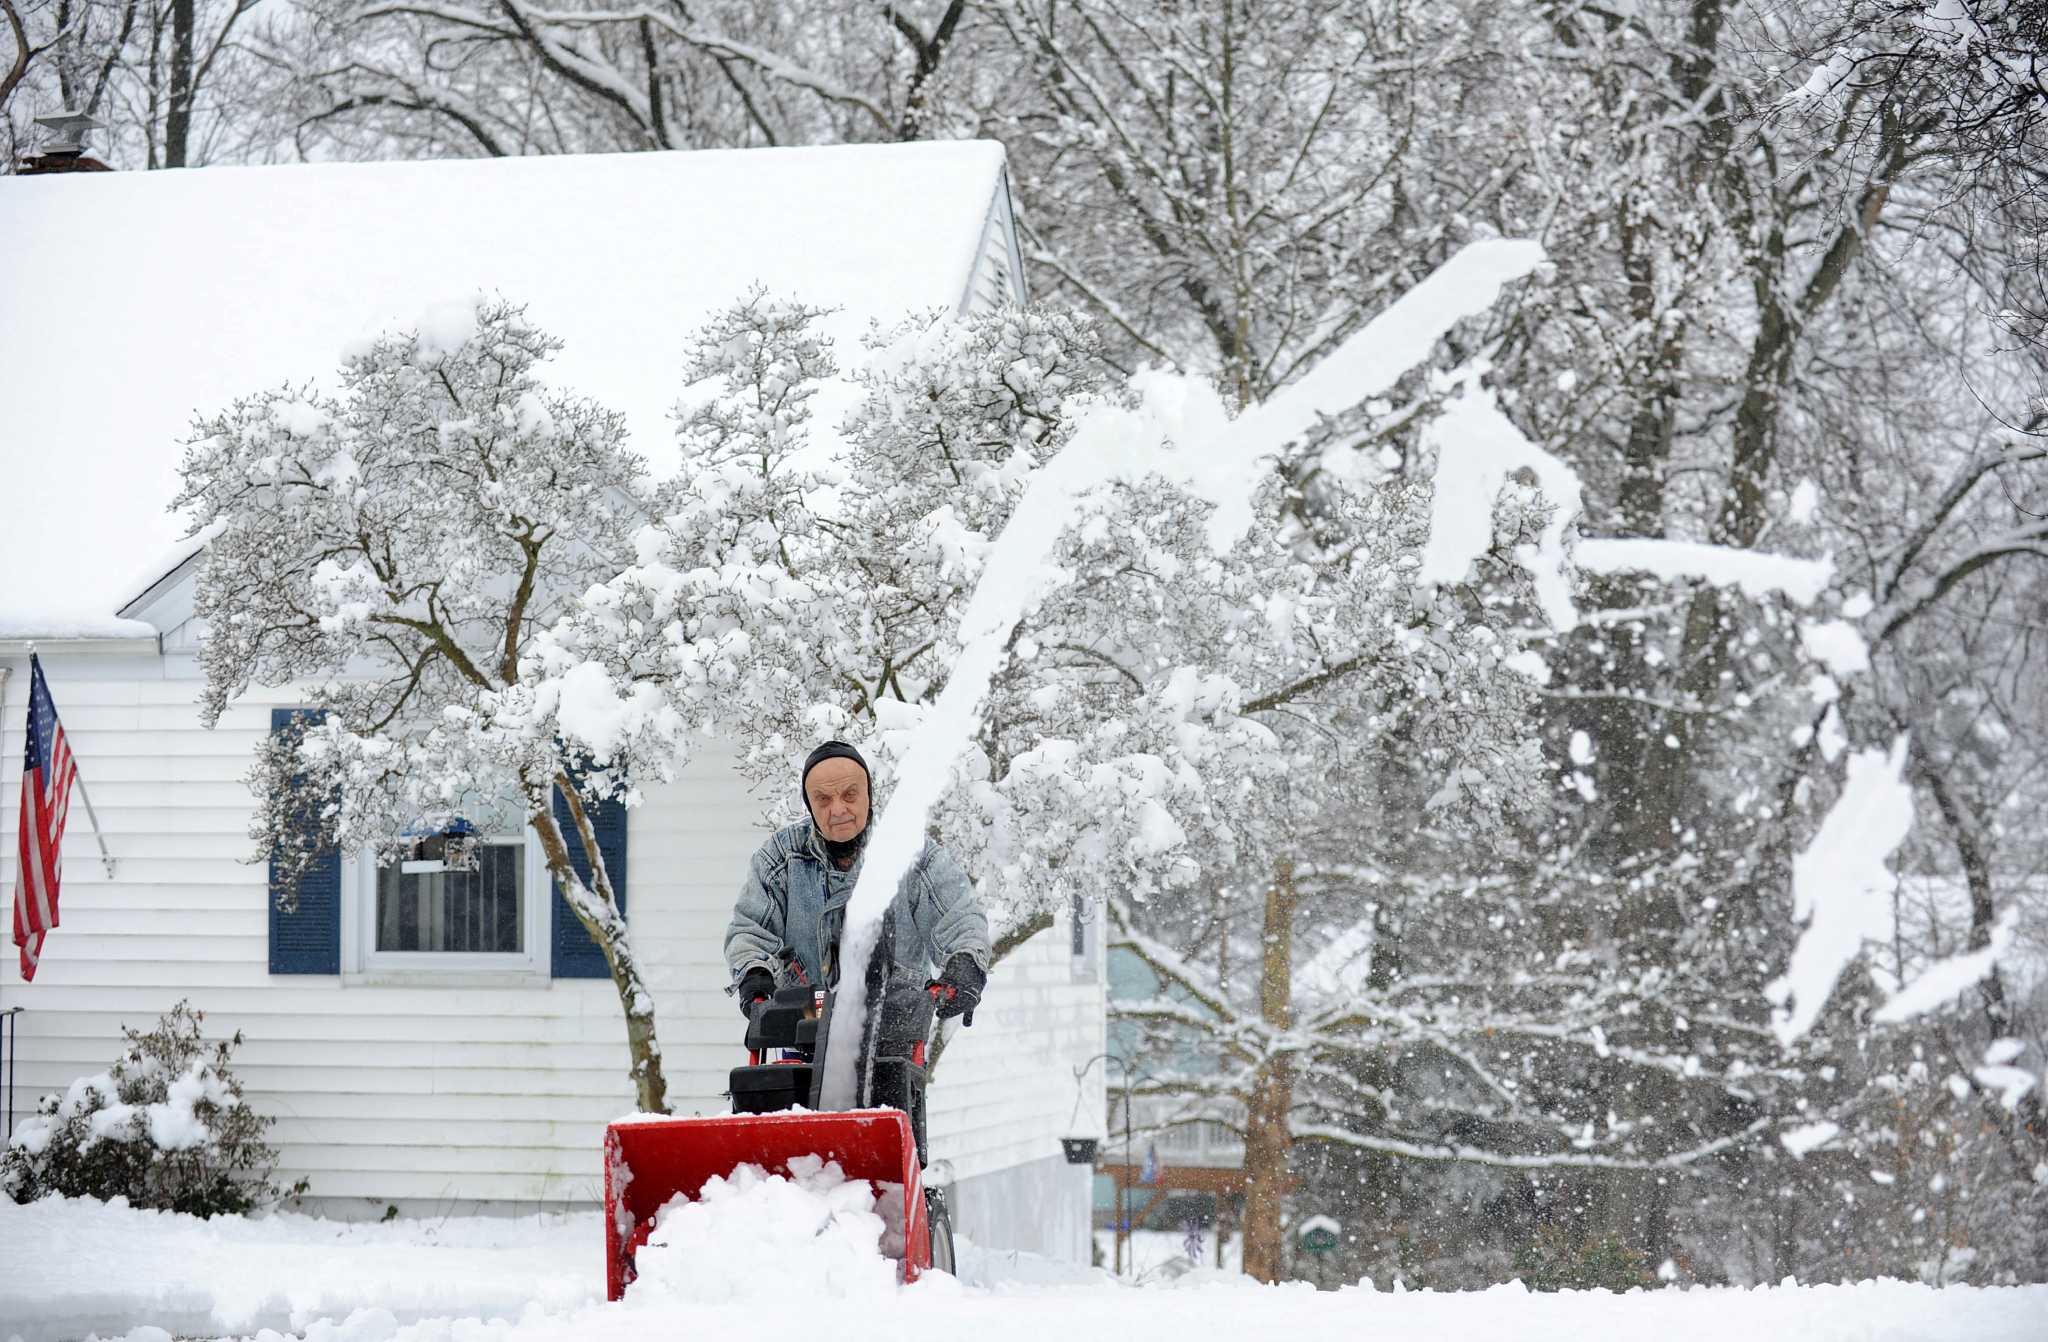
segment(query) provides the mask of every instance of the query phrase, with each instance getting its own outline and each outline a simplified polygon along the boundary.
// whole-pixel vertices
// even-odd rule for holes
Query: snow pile
[[[103,1072],[74,1080],[60,1099],[54,1112],[23,1118],[15,1130],[8,1144],[38,1156],[45,1154],[56,1131],[85,1115],[92,1114],[90,1138],[95,1140],[108,1136],[98,1121],[98,1115],[108,1111],[103,1108],[118,1090],[110,1074]],[[130,1110],[130,1106],[122,1105],[119,1109]]]
[[[883,1253],[887,1221],[879,1211],[876,1187],[865,1180],[848,1180],[837,1163],[803,1155],[789,1161],[790,1177],[771,1175],[753,1163],[739,1166],[729,1178],[711,1177],[696,1200],[680,1194],[659,1210],[654,1231],[634,1258],[638,1276],[627,1296],[641,1308],[678,1303],[715,1304],[749,1299],[782,1301],[793,1294],[865,1301],[885,1300],[897,1291],[897,1264]],[[880,1201],[890,1201],[886,1185]]]

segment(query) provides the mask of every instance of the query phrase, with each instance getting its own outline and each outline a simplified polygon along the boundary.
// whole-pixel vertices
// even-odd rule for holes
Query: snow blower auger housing
[[[942,1191],[923,1184],[925,1052],[933,1005],[922,989],[899,983],[879,994],[882,1009],[869,1013],[869,1031],[880,1035],[858,1072],[864,1107],[842,1112],[816,1112],[833,994],[804,987],[786,988],[753,1010],[745,1039],[750,1061],[730,1073],[734,1114],[726,1116],[615,1121],[605,1136],[605,1219],[607,1299],[618,1300],[635,1276],[634,1255],[653,1230],[658,1211],[679,1193],[696,1199],[707,1181],[749,1163],[787,1178],[791,1159],[811,1154],[838,1163],[847,1178],[901,1187],[904,1248],[899,1277],[908,1283],[933,1266],[953,1270],[951,1224]],[[780,1049],[786,1056],[771,1062],[767,1055]]]

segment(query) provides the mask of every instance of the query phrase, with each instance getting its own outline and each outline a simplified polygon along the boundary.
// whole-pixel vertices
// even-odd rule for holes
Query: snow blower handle
[[[927,991],[933,1002],[936,1018],[940,1020],[946,1019],[951,1014],[942,1009],[946,1003],[952,1000],[947,994],[947,989],[936,980],[927,985]],[[969,1007],[959,1014],[963,1027],[972,1027],[974,1015],[974,1007]]]
[[[936,1016],[942,1020],[955,1015],[961,1016],[963,1025],[971,1027],[974,1014],[986,983],[986,974],[966,952],[959,952],[949,958],[940,976],[927,982],[926,991],[931,996]]]

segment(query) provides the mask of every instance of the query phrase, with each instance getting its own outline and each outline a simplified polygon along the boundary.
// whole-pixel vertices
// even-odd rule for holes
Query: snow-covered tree
[[[1035,468],[1061,446],[1074,407],[1105,392],[1090,332],[1063,313],[1012,310],[965,321],[925,317],[876,336],[840,443],[812,429],[810,406],[821,380],[838,373],[837,355],[810,330],[815,311],[757,294],[719,317],[698,339],[689,378],[718,390],[680,418],[684,468],[660,496],[661,521],[641,538],[641,558],[550,634],[540,656],[565,677],[605,667],[626,731],[659,734],[686,724],[732,734],[760,776],[781,778],[817,737],[839,733],[869,744],[883,794],[909,735],[946,680],[962,607],[984,571],[988,547]],[[1200,550],[1198,506],[1187,499],[1121,491],[1061,558],[1074,581],[1017,638],[1016,655],[985,711],[980,752],[956,765],[956,803],[936,821],[940,836],[997,897],[1005,946],[1048,925],[1054,909],[1107,880],[1142,889],[1185,883],[1191,867],[1172,858],[1190,829],[1231,832],[1200,774],[1220,754],[1255,756],[1264,738],[1235,720],[1227,688],[1210,683],[1129,615],[1167,610],[1166,575],[1214,581],[1222,575]]]
[[[1539,751],[1524,726],[1531,687],[1499,631],[1507,610],[1415,584],[1429,518],[1428,491],[1395,477],[1356,485],[1332,476],[1307,499],[1275,462],[1255,481],[1250,528],[1219,552],[1207,534],[1214,503],[1156,477],[1113,481],[1090,497],[1051,550],[1058,579],[1015,628],[933,827],[997,903],[1002,943],[1021,941],[1073,899],[1107,894],[1122,927],[1180,903],[1204,876],[1246,862],[1286,870],[1305,814],[1332,794],[1309,777],[1349,784],[1324,738],[1341,731],[1358,743],[1337,753],[1371,760],[1395,751],[1431,781],[1426,807],[1443,825],[1486,828],[1541,804]],[[698,340],[690,378],[716,387],[681,416],[685,466],[640,545],[640,558],[547,635],[537,655],[563,683],[604,672],[609,736],[574,735],[601,758],[624,742],[695,726],[732,733],[764,776],[781,776],[818,735],[841,734],[869,743],[883,794],[960,656],[962,611],[975,588],[1033,580],[1001,569],[995,543],[1022,496],[1088,411],[1132,396],[1104,371],[1088,327],[1057,311],[1004,311],[960,321],[925,317],[876,334],[836,451],[812,437],[817,382],[837,372],[836,356],[811,331],[815,312],[757,294],[721,316]],[[1283,1015],[1252,1021],[1245,1072],[1266,1121],[1255,1149],[1252,1271],[1276,1276],[1292,1115],[1286,955],[1277,955],[1264,979]]]
[[[960,62],[955,49],[975,7],[962,0],[883,6],[790,5],[774,0],[722,0],[667,11],[602,3],[539,5],[524,0],[423,4],[374,0],[310,0],[298,30],[279,41],[273,57],[294,72],[289,112],[306,151],[363,156],[489,155],[753,146],[918,138],[943,134],[958,123],[946,110],[947,84]],[[441,54],[452,41],[463,53],[452,63]]]
[[[1413,155],[1436,81],[1452,80],[1465,15],[1454,6],[1391,6],[1375,1],[1180,4],[1149,0],[1027,0],[993,6],[980,39],[984,62],[1019,70],[1017,79],[961,91],[978,104],[985,124],[1019,123],[1026,133],[1011,137],[1037,286],[1096,315],[1118,365],[1159,364],[1213,374],[1241,405],[1295,379],[1448,255],[1459,214],[1433,211]],[[1463,196],[1461,210],[1485,212],[1494,182]]]
[[[196,613],[206,621],[204,719],[209,725],[250,685],[292,686],[325,712],[275,736],[260,753],[251,780],[261,802],[252,837],[285,874],[285,903],[317,852],[371,845],[388,858],[423,821],[507,811],[533,830],[557,887],[608,959],[624,1015],[637,1101],[644,1112],[666,1109],[653,1006],[589,818],[592,802],[625,794],[644,762],[612,751],[594,762],[561,734],[553,716],[573,682],[541,713],[531,693],[530,647],[570,597],[614,574],[630,557],[648,495],[643,462],[625,448],[622,419],[594,403],[544,388],[537,370],[559,345],[503,300],[439,309],[416,329],[383,335],[341,365],[339,391],[289,386],[259,393],[198,421],[180,467],[183,484],[175,502],[209,540],[197,585]],[[562,796],[592,874],[579,878],[553,806]]]

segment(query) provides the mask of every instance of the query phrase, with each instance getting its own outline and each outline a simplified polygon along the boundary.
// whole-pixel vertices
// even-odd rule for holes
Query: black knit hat
[[[872,785],[872,774],[860,752],[851,744],[834,739],[826,741],[814,749],[806,759],[800,777],[800,793],[804,792],[809,773],[818,765],[826,760],[834,758],[848,758],[860,766]]]

